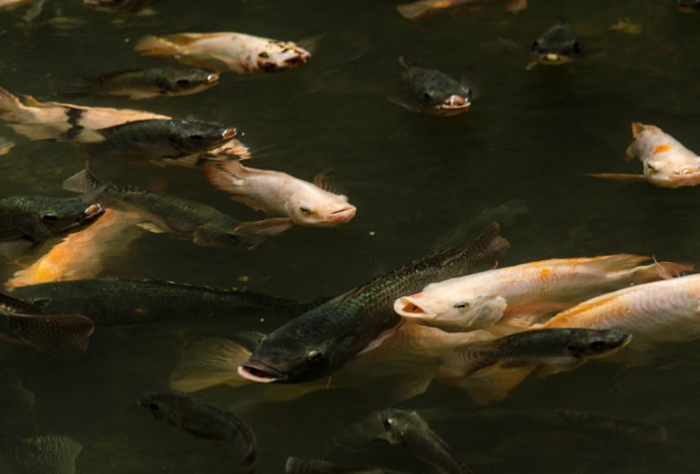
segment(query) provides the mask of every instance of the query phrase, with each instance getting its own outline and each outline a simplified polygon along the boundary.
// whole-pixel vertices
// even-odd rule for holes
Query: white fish
[[[267,72],[279,71],[300,66],[307,62],[310,57],[310,52],[293,43],[239,33],[229,32],[219,32],[215,33],[184,33],[161,36],[147,36],[139,40],[134,49],[144,55],[172,57],[181,63],[221,71],[228,69],[238,73]]]
[[[625,254],[588,258],[553,259],[528,263],[450,279],[426,286],[422,292],[397,299],[394,307],[397,313],[407,319],[423,324],[440,327],[444,329],[466,331],[487,327],[497,323],[506,325],[512,322],[507,319],[517,314],[535,314],[558,311],[599,294],[626,286],[660,279],[670,274],[691,270],[692,266],[665,262],[642,266],[636,266],[649,257]]]
[[[317,176],[313,183],[307,182],[282,172],[249,168],[234,160],[230,160],[223,162],[211,162],[205,164],[205,172],[210,182],[216,187],[232,194],[232,198],[252,208],[274,216],[284,216],[241,225],[254,227],[245,229],[263,233],[266,226],[269,233],[277,233],[287,229],[295,224],[303,226],[322,227],[330,227],[349,222],[356,214],[356,207],[349,204],[347,196],[335,194],[325,189],[321,174]]]
[[[635,141],[630,144],[626,151],[626,157],[628,161],[637,158],[644,164],[643,175],[638,175],[619,173],[601,173],[589,174],[589,176],[626,181],[647,181],[659,187],[668,188],[675,188],[685,186],[694,186],[700,184],[700,156],[688,149],[674,138],[655,126],[636,122],[631,125]]]

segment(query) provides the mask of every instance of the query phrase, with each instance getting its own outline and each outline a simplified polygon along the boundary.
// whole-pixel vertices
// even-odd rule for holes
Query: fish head
[[[409,430],[416,431],[424,431],[428,429],[427,424],[416,412],[390,408],[373,413],[373,417],[379,425],[380,431],[377,437],[392,444],[403,444]]]
[[[564,329],[567,333],[567,340],[566,349],[567,353],[573,357],[583,359],[604,356],[621,349],[629,343],[632,339],[632,335],[622,331],[614,329],[604,329],[602,330],[570,328]]]
[[[174,407],[172,397],[168,397],[166,393],[149,393],[140,398],[138,401],[139,406],[149,411],[155,419],[160,420],[168,421],[175,418]]]
[[[285,212],[297,225],[317,227],[331,227],[348,222],[353,219],[356,213],[356,207],[349,203],[347,196],[333,193],[307,182],[301,182],[285,203]]]
[[[700,0],[676,0],[677,7],[680,11],[687,12],[696,12],[700,11]]]
[[[238,373],[242,378],[259,383],[292,383],[309,381],[317,379],[329,373],[332,367],[332,350],[336,350],[336,340],[315,341],[313,335],[302,327],[292,331],[287,331],[284,326],[270,334],[261,341],[247,361],[239,366]]]
[[[259,69],[265,72],[272,72],[281,71],[292,68],[298,67],[306,63],[311,56],[310,52],[291,42],[269,40],[255,58],[256,64]]]
[[[541,37],[534,41],[531,47],[531,50],[541,64],[558,65],[569,62],[581,54],[579,42],[570,24],[564,18],[560,18],[559,23],[548,30]]]
[[[192,154],[210,150],[216,148],[233,139],[237,136],[237,130],[232,127],[228,127],[215,123],[191,121],[169,120],[169,126],[168,141],[171,146],[179,151],[184,155]]]
[[[692,186],[700,184],[700,160],[694,158],[692,162],[687,161],[681,165],[674,163],[672,159],[659,159],[657,160],[646,160],[644,163],[644,175],[649,181],[659,187],[672,188],[687,186]]]
[[[441,116],[451,116],[467,111],[471,106],[471,89],[465,85],[453,79],[440,71],[418,67],[410,67],[404,76],[408,82],[413,94],[413,98],[419,102],[420,109],[431,114]]]
[[[463,331],[470,331],[482,328],[495,323],[502,317],[507,305],[506,301],[502,296],[487,294],[488,295],[475,294],[469,295],[457,294],[434,287],[429,286],[421,293],[406,297],[402,297],[396,300],[394,306],[395,311],[405,319],[412,320],[420,324],[437,327],[444,329],[457,329]]]
[[[101,204],[95,203],[85,203],[81,198],[55,198],[39,196],[23,197],[25,201],[24,205],[28,212],[13,217],[18,227],[23,229],[27,235],[39,238],[47,238],[60,235],[77,230],[93,223],[103,215],[105,210]]]
[[[168,68],[162,70],[162,73],[158,79],[157,83],[162,94],[167,95],[175,94],[181,95],[193,94],[202,91],[219,83],[219,75],[216,73],[197,68]]]

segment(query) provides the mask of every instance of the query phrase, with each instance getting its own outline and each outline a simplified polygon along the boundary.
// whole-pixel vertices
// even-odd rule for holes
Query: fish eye
[[[58,216],[55,214],[46,214],[42,216],[42,220],[54,222],[58,220]]]
[[[306,206],[302,206],[298,209],[304,214],[309,214],[313,211],[312,210],[310,207]]]
[[[655,172],[658,170],[651,164],[647,163],[647,167],[650,171]]]
[[[194,135],[190,135],[190,139],[194,140],[195,141],[200,141],[204,138],[200,135],[196,135],[196,134]]]
[[[573,50],[575,53],[579,53],[579,44],[578,42],[574,42],[572,46]]]
[[[454,305],[453,307],[457,309],[463,309],[469,307],[469,303],[467,302],[459,302],[455,304]]]
[[[590,347],[595,350],[600,350],[604,349],[606,345],[605,344],[603,341],[598,340],[591,343]]]
[[[258,57],[261,58],[265,59],[269,58],[269,54],[266,52],[262,52],[258,54]]]
[[[152,403],[148,405],[150,409],[151,410],[155,412],[160,412],[160,408],[156,403]]]
[[[539,49],[539,45],[538,41],[534,41],[532,44],[531,49],[536,51],[537,50]]]
[[[314,362],[320,360],[323,356],[323,355],[320,351],[316,350],[310,350],[307,354],[307,359]]]
[[[177,81],[177,85],[184,87],[188,86],[190,85],[190,81],[185,79],[181,79]]]
[[[392,428],[394,424],[394,420],[392,418],[388,417],[384,419],[384,428],[388,430]]]

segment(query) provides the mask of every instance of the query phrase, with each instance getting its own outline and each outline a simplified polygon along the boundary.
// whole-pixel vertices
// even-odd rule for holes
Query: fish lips
[[[436,317],[436,313],[428,312],[419,306],[415,298],[411,296],[403,297],[397,299],[394,304],[394,309],[396,313],[405,319],[424,319]]]
[[[356,214],[357,209],[353,206],[348,206],[332,213],[328,217],[328,221],[332,223],[339,224],[346,223],[353,219]]]
[[[87,207],[79,217],[75,225],[76,226],[80,226],[87,225],[92,223],[101,217],[105,212],[105,208],[101,204],[95,203]]]
[[[243,378],[250,381],[258,383],[264,383],[281,382],[285,381],[289,378],[287,374],[284,374],[258,360],[249,359],[248,361],[238,367],[237,372]]]

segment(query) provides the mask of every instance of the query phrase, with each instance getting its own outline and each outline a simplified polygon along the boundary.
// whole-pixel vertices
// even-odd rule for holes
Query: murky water
[[[85,99],[80,104],[144,109],[179,117],[215,121],[236,126],[255,157],[250,166],[280,170],[308,180],[329,167],[331,179],[359,210],[353,222],[333,229],[294,228],[252,251],[198,247],[163,235],[147,234],[107,265],[104,275],[242,288],[304,301],[340,293],[428,252],[438,243],[457,243],[477,234],[489,219],[499,220],[513,247],[503,265],[546,258],[632,252],[698,264],[698,189],[661,190],[648,184],[624,184],[582,176],[591,172],[640,173],[641,164],[622,161],[633,121],[657,124],[691,149],[700,151],[699,15],[681,14],[665,0],[586,1],[536,0],[518,16],[504,12],[501,3],[461,16],[447,14],[417,24],[400,17],[391,1],[229,1],[211,2],[161,1],[152,16],[122,16],[92,11],[76,1],[49,0],[40,16],[25,25],[21,10],[0,15],[0,87],[43,100],[56,100],[51,88],[84,75],[166,63],[162,59],[138,57],[131,46],[142,35],[190,31],[237,31],[288,40],[323,35],[313,59],[302,68],[280,74],[241,76],[226,73],[217,87],[197,95],[137,102]],[[426,393],[397,406],[424,409],[433,426],[476,472],[698,472],[697,425],[698,343],[671,347],[637,368],[592,362],[579,370],[521,384],[495,409],[478,407],[459,391],[433,384]],[[35,406],[18,420],[0,421],[3,429],[21,437],[49,433],[70,435],[84,446],[77,462],[77,473],[229,472],[235,469],[223,450],[156,422],[135,403],[144,392],[166,390],[170,372],[187,345],[212,336],[229,336],[247,330],[268,331],[284,322],[284,317],[261,313],[264,322],[212,321],[145,325],[97,329],[85,358],[69,362],[19,350],[8,350],[5,364],[36,397]],[[244,416],[259,437],[259,472],[282,472],[287,455],[322,458],[349,465],[375,465],[425,473],[403,450],[381,445],[353,451],[335,446],[331,438],[345,426],[390,403],[388,386],[379,381],[360,392],[327,390],[284,403],[268,403],[259,389],[214,388],[199,395]],[[471,112],[450,119],[414,114],[386,101],[399,85],[401,54],[458,76],[469,70],[481,89]],[[83,167],[87,154],[67,144],[27,141],[0,124],[0,134],[18,143],[0,162],[3,195],[32,194],[67,195],[60,182]],[[198,170],[142,166],[97,157],[90,165],[106,177],[204,202],[245,221],[263,217],[209,186]],[[499,36],[527,45],[555,22],[558,14],[566,14],[591,54],[570,66],[526,68],[530,57],[501,47]],[[551,421],[537,414],[571,408],[664,426],[669,435],[665,440]],[[642,27],[638,36],[609,28],[625,17]],[[18,266],[7,263],[2,275],[10,276]]]

